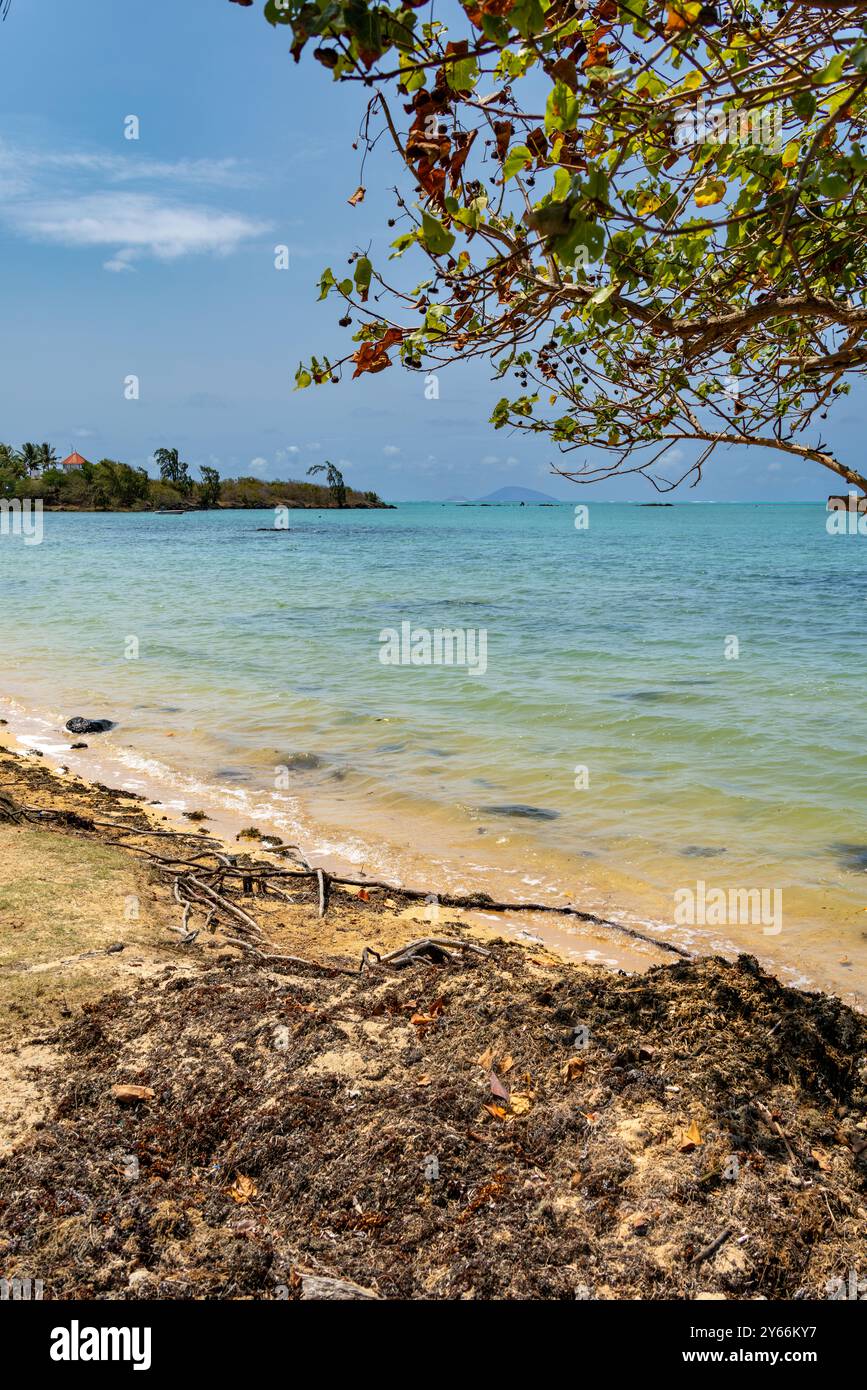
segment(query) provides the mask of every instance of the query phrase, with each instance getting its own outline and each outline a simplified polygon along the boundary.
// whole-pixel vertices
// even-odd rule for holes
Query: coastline
[[[0,1057],[5,1102],[0,1121],[0,1249],[7,1278],[49,1269],[48,1298],[318,1297],[355,1298],[820,1298],[857,1263],[867,1226],[862,1194],[867,1152],[867,1021],[835,999],[784,988],[748,956],[678,961],[638,975],[567,962],[538,943],[521,944],[445,908],[432,928],[427,905],[387,891],[333,885],[323,916],[315,879],[280,877],[278,893],[262,891],[272,864],[294,874],[298,858],[265,853],[254,841],[215,841],[206,823],[180,823],[134,796],[52,773],[39,757],[0,751],[0,851],[4,864],[4,1012]],[[210,923],[205,908],[183,909],[177,874],[220,871],[221,858],[237,867],[219,887],[224,904]],[[454,945],[403,959],[386,959],[432,931]],[[55,875],[41,904],[16,882]],[[16,903],[35,903],[28,920],[16,919]],[[60,1208],[47,1195],[75,1192]]]
[[[337,820],[328,816],[338,806],[321,805],[302,783],[278,794],[243,783],[218,786],[201,777],[191,776],[130,744],[102,743],[112,735],[94,735],[83,752],[71,751],[70,744],[78,740],[47,714],[0,695],[0,714],[7,718],[0,730],[0,746],[42,755],[45,767],[65,768],[70,780],[111,786],[140,798],[172,826],[183,826],[185,811],[205,809],[212,832],[231,845],[239,831],[254,824],[264,835],[298,844],[305,855],[327,872],[383,880],[431,895],[484,893],[517,906],[501,916],[479,910],[472,915],[481,928],[543,945],[565,960],[603,965],[610,970],[640,971],[667,961],[674,947],[694,956],[720,955],[732,960],[746,950],[786,985],[833,994],[863,1013],[867,1008],[858,955],[837,958],[830,944],[823,960],[799,954],[797,939],[729,929],[678,926],[673,922],[670,896],[643,892],[633,878],[590,859],[581,860],[578,876],[568,862],[534,855],[519,827],[478,844],[466,840],[466,854],[459,860],[430,838],[421,819],[415,836],[406,837],[406,817],[398,814],[372,825],[366,816],[356,821],[351,802]],[[557,914],[566,903],[586,912],[586,921]],[[520,912],[518,902],[542,902],[550,912]],[[833,922],[822,927],[834,941]]]

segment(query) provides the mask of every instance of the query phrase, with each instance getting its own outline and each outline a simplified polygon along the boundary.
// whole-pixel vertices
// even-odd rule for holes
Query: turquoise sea
[[[42,545],[0,535],[3,712],[14,732],[75,772],[130,786],[176,807],[207,803],[232,822],[267,824],[320,860],[351,863],[425,887],[480,887],[499,896],[575,902],[626,921],[644,922],[708,949],[749,949],[786,976],[856,997],[867,993],[867,652],[867,537],[828,535],[822,504],[642,506],[593,502],[577,492],[575,502],[555,506],[406,504],[389,511],[289,512],[289,530],[274,531],[272,512],[233,511],[172,516],[45,513]],[[699,881],[724,887],[781,889],[784,907],[781,932],[742,923],[673,928],[674,894]],[[415,630],[464,629],[486,634],[486,669],[382,664],[380,635],[407,622]],[[118,728],[74,755],[62,723],[73,714],[112,717]],[[576,529],[574,505],[589,504],[589,527]]]

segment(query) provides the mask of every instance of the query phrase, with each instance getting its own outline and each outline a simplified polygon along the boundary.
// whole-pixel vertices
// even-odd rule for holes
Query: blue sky
[[[16,0],[0,32],[0,251],[5,328],[0,393],[0,438],[11,443],[47,439],[59,449],[150,466],[154,448],[175,445],[193,466],[211,463],[225,475],[296,476],[327,457],[341,465],[349,482],[395,500],[476,496],[506,485],[523,485],[576,501],[589,497],[654,499],[650,484],[636,478],[581,488],[550,475],[550,462],[563,460],[546,443],[495,431],[486,421],[500,390],[479,364],[458,365],[440,375],[440,399],[425,401],[422,376],[397,370],[339,386],[294,393],[294,371],[312,352],[341,354],[347,341],[333,303],[318,303],[316,281],[326,264],[338,270],[351,250],[368,247],[384,261],[396,168],[385,153],[367,162],[365,202],[352,209],[346,201],[359,182],[360,153],[351,148],[365,101],[358,86],[339,88],[312,58],[293,64],[286,34],[269,27],[260,11],[217,0],[151,0],[138,6],[109,0]],[[716,455],[701,486],[676,499],[817,500],[838,489],[826,470],[752,451]],[[853,393],[826,422],[826,441],[858,466],[864,464],[858,433],[863,396]],[[274,247],[290,247],[289,271],[274,269]],[[140,399],[125,400],[124,380],[139,377]],[[125,119],[140,121],[140,139],[124,139]]]

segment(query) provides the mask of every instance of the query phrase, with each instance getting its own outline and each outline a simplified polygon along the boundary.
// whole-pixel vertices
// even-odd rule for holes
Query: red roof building
[[[61,467],[68,470],[81,467],[88,461],[74,450],[70,455],[61,462]]]

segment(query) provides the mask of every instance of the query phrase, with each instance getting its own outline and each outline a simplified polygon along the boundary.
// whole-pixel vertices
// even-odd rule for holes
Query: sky
[[[298,477],[327,458],[341,467],[348,483],[394,501],[476,497],[504,486],[530,487],[563,499],[655,500],[651,483],[635,477],[582,487],[551,474],[551,465],[569,466],[548,442],[492,429],[489,413],[502,391],[482,363],[460,363],[439,374],[439,399],[426,400],[423,375],[396,369],[343,384],[295,392],[294,373],[313,353],[338,357],[348,346],[336,300],[318,303],[318,278],[326,265],[338,272],[358,248],[383,261],[394,232],[386,227],[399,170],[383,147],[365,167],[366,200],[353,208],[347,201],[360,182],[361,151],[352,150],[366,100],[357,85],[338,86],[312,57],[293,63],[287,32],[269,26],[260,11],[219,0],[152,0],[136,6],[111,0],[16,0],[0,30],[0,273],[4,324],[0,381],[0,439],[12,444],[49,440],[62,456],[74,449],[93,461],[106,456],[154,470],[153,451],[175,446],[194,469],[209,463],[225,476]],[[672,500],[818,500],[844,488],[825,469],[756,450],[715,454],[699,487],[675,493]],[[824,427],[826,442],[860,468],[864,393],[854,393],[835,407]],[[289,247],[288,270],[275,269],[275,247]],[[129,399],[129,377],[138,377],[138,399]]]

